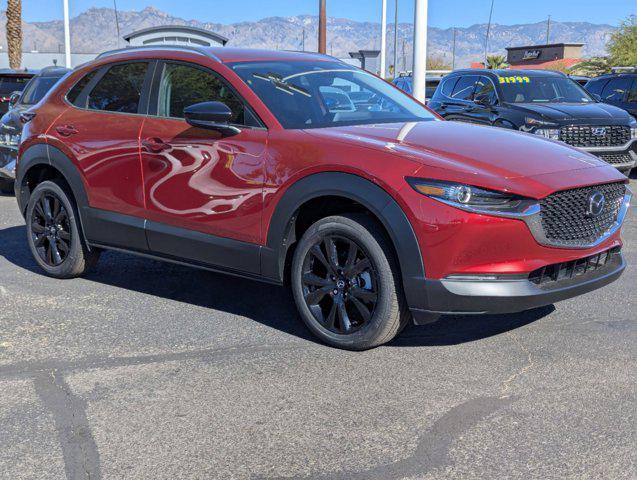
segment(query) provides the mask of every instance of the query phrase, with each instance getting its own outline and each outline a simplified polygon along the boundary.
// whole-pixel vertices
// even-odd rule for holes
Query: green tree
[[[613,66],[637,66],[637,15],[632,15],[622,22],[617,30],[612,34],[608,45],[608,49],[610,56],[610,61]]]
[[[508,67],[505,57],[501,55],[491,55],[487,56],[486,67],[488,69],[500,69]]]
[[[573,66],[567,72],[574,75],[579,75],[591,77],[596,77],[610,72],[610,65],[608,57],[594,57]]]

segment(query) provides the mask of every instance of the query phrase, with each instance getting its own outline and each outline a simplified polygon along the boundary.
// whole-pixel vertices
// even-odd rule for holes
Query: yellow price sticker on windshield
[[[505,77],[499,77],[499,80],[500,84],[511,83],[530,83],[530,78],[527,76],[509,76]]]

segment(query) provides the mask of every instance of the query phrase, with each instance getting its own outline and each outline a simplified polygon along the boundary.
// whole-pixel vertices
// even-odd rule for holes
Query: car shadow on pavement
[[[85,280],[201,307],[220,311],[249,318],[267,326],[312,342],[318,342],[300,320],[288,289],[277,286],[174,264],[162,262],[124,253],[109,251],[103,253],[96,268],[84,277]],[[555,309],[551,306],[512,315],[475,316],[445,316],[435,323],[424,326],[409,325],[402,334],[388,345],[401,347],[410,346],[452,345],[474,341],[501,334],[533,322],[551,313]],[[0,230],[0,256],[15,265],[39,275],[44,275],[33,259],[26,243],[26,228],[21,225]]]

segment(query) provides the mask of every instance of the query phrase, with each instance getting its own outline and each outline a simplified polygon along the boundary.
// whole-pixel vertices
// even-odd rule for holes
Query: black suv
[[[585,87],[589,92],[598,98],[603,102],[619,107],[627,111],[637,119],[637,69],[632,73],[608,74],[590,80]]]
[[[17,154],[23,124],[20,118],[21,113],[39,102],[57,82],[71,70],[62,67],[52,66],[43,69],[36,75],[30,78],[21,92],[13,91],[9,104],[9,109],[0,120],[0,193],[12,193]]]
[[[637,121],[624,110],[598,101],[576,82],[560,72],[532,70],[476,70],[471,69],[457,71],[445,76],[428,105],[446,119],[502,127],[540,135],[553,140],[558,140],[591,153],[628,174],[637,161]]]

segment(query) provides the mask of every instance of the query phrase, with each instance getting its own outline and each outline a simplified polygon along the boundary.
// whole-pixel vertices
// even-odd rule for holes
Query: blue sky
[[[318,0],[238,0],[231,2],[223,0],[116,0],[119,10],[138,10],[148,6],[153,6],[170,14],[188,19],[225,23],[256,20],[269,16],[284,16],[317,12]],[[592,23],[604,23],[615,24],[632,13],[637,13],[637,0],[495,0],[494,22],[504,24],[528,23],[545,20],[548,15],[559,21],[588,21]],[[466,26],[487,21],[490,0],[429,0],[429,24],[437,27]],[[348,18],[359,21],[379,21],[381,0],[327,0],[328,15]],[[62,18],[62,0],[23,0],[23,16],[26,21],[44,21]],[[113,0],[69,0],[72,15],[76,15],[93,6],[102,7],[113,7]],[[399,21],[411,22],[413,18],[413,0],[399,0]],[[396,0],[388,0],[388,17],[393,20],[393,10]],[[1,9],[6,8],[6,0],[0,0]]]

